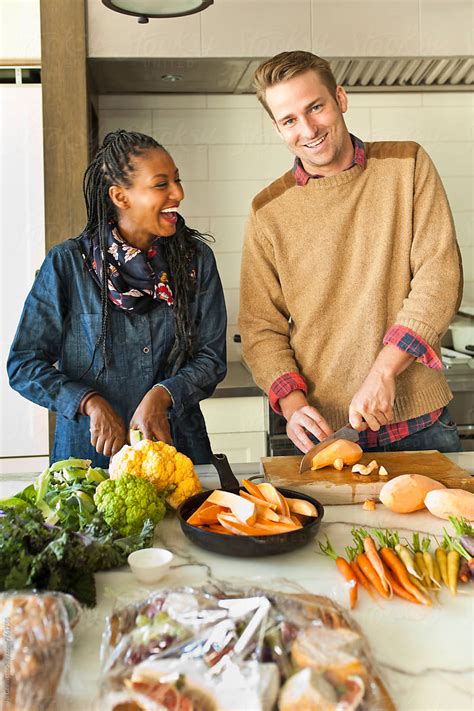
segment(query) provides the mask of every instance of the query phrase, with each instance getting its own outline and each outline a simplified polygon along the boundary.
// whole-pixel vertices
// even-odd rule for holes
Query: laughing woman
[[[168,152],[150,136],[121,130],[108,134],[84,176],[84,192],[88,219],[83,233],[54,247],[47,255],[26,301],[7,364],[11,386],[26,398],[57,413],[52,461],[72,456],[91,459],[98,466],[107,466],[109,458],[125,443],[128,429],[140,429],[146,437],[172,443],[196,464],[209,462],[211,450],[199,402],[211,395],[226,373],[226,314],[222,287],[212,252],[200,233],[187,226],[177,211],[184,195],[177,168]]]

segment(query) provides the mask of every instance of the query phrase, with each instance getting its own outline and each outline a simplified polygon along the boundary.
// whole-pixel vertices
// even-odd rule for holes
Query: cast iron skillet
[[[308,519],[301,529],[282,534],[259,536],[248,536],[228,535],[200,529],[187,523],[187,518],[205,501],[212,491],[206,491],[193,496],[181,504],[177,512],[182,530],[189,540],[199,546],[212,552],[230,556],[243,557],[252,557],[272,555],[286,553],[306,545],[315,535],[321,523],[324,513],[324,509],[320,502],[305,494],[278,487],[279,492],[287,497],[304,499],[312,503],[318,511],[318,517]],[[227,458],[224,454],[214,454],[211,460],[218,473],[222,489],[237,494],[241,488],[229,465]]]

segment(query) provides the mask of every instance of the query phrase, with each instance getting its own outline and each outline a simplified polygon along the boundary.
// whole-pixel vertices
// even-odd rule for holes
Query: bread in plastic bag
[[[102,672],[100,696],[97,707],[101,711],[160,711],[172,709],[191,711],[318,711],[394,711],[394,706],[371,659],[367,641],[356,624],[345,611],[328,598],[314,595],[281,593],[254,587],[215,583],[193,588],[186,587],[155,592],[145,600],[115,610],[107,621],[101,650]]]
[[[26,591],[0,593],[0,711],[46,711],[52,707],[58,686],[67,663],[69,649],[72,642],[71,628],[79,619],[80,607],[73,597],[64,593],[47,592],[41,593]]]

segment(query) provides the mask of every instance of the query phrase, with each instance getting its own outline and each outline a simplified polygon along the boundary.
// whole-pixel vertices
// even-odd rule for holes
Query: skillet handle
[[[226,456],[225,454],[211,454],[211,462],[217,470],[222,489],[225,490],[229,490],[235,488],[239,488],[240,484],[232,471]]]

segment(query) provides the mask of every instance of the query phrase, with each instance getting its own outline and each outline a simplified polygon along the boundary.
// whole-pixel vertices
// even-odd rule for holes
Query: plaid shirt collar
[[[321,178],[321,175],[312,175],[306,172],[300,159],[296,157],[294,163],[292,170],[297,186],[305,186],[311,178]],[[351,140],[354,147],[354,156],[351,165],[346,170],[351,169],[354,165],[358,165],[364,168],[366,161],[366,156],[364,144],[361,140],[351,134],[350,133]]]

